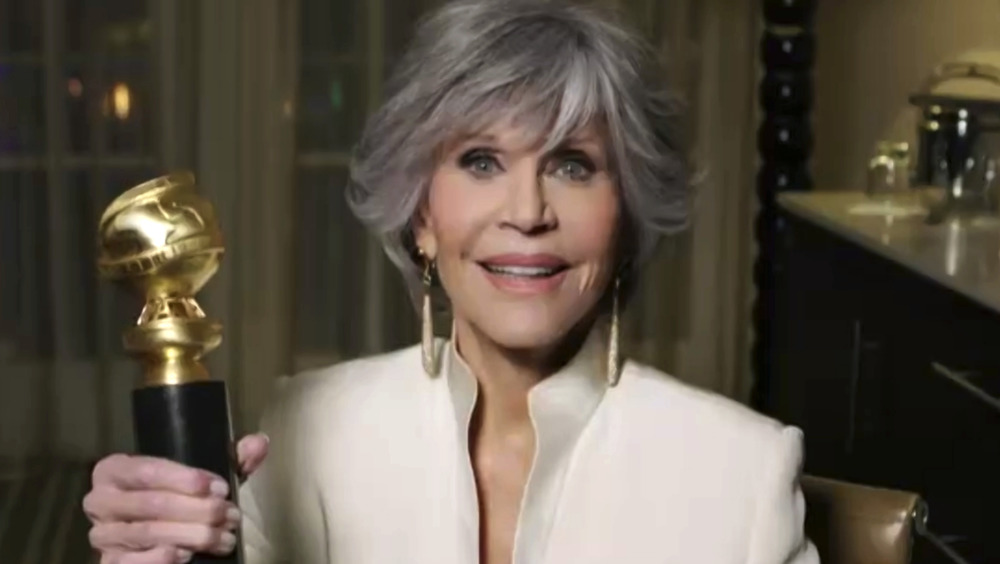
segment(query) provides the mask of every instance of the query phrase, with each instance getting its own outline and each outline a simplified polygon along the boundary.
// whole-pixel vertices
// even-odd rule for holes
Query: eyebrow
[[[601,153],[605,152],[605,147],[600,136],[592,132],[588,132],[567,137],[549,151],[550,154],[576,147],[590,148]],[[493,145],[499,144],[498,136],[490,133],[481,132],[479,133],[472,133],[459,138],[454,142],[453,147],[457,148],[477,143],[481,143]]]
[[[481,142],[496,143],[497,139],[495,135],[482,133],[478,133],[459,137],[456,144],[466,144],[472,142]]]
[[[572,136],[565,139],[560,143],[560,146],[583,145],[587,145],[602,146],[601,139],[592,135],[587,135],[583,136]]]
[[[572,149],[578,149],[582,150],[587,149],[599,153],[603,155],[607,149],[605,145],[599,137],[591,134],[577,136],[572,136],[565,139],[553,148],[552,152],[562,151]]]

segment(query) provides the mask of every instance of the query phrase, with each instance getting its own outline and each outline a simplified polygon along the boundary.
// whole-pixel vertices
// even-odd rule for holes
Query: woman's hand
[[[83,509],[93,524],[89,537],[91,545],[102,554],[101,564],[168,564],[188,562],[196,552],[223,555],[230,553],[235,548],[236,538],[234,533],[241,519],[240,511],[226,499],[230,488],[224,479],[206,471],[185,466],[163,459],[115,454],[100,461],[94,469],[91,490],[83,499]],[[237,452],[242,474],[250,476],[267,456],[268,442],[266,435],[249,435],[238,442]]]

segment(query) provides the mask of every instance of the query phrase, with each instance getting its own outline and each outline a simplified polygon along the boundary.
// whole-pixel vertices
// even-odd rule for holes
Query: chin
[[[530,313],[519,315],[514,311],[501,312],[493,312],[479,324],[479,329],[492,341],[501,347],[512,350],[524,351],[549,349],[557,346],[569,335],[576,324],[576,320],[559,320],[547,312],[538,312],[534,315]]]
[[[496,344],[505,349],[520,351],[545,350],[556,347],[566,335],[566,332],[548,331],[537,329],[527,330],[504,328],[505,330],[491,331],[490,337]]]

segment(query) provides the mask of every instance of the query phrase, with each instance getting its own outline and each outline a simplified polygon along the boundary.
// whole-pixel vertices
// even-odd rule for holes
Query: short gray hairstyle
[[[596,122],[603,126],[611,162],[623,203],[623,270],[630,281],[664,235],[686,228],[689,213],[688,158],[682,107],[666,85],[665,71],[648,45],[611,12],[562,0],[463,0],[448,3],[418,25],[414,39],[386,85],[387,100],[370,118],[353,154],[347,196],[352,211],[382,242],[391,261],[400,268],[411,292],[418,295],[422,273],[412,232],[442,146],[464,134],[475,133],[507,117],[537,127],[536,138],[551,149],[581,128]]]

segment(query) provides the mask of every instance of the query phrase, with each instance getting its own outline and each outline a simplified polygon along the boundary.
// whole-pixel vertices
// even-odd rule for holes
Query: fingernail
[[[226,515],[227,521],[230,525],[234,527],[238,525],[241,519],[241,511],[237,508],[233,507],[228,509]]]
[[[183,564],[189,562],[193,557],[193,553],[187,550],[182,549],[178,549],[176,553],[176,560],[179,564]]]
[[[269,444],[270,440],[269,436],[266,434],[262,434],[265,444]]]
[[[235,548],[236,540],[236,536],[232,533],[227,532],[222,534],[220,542],[220,546],[223,552],[227,553],[231,551]]]
[[[229,490],[229,486],[224,481],[218,480],[213,480],[210,485],[210,492],[214,495],[221,498],[225,498],[228,494]]]

